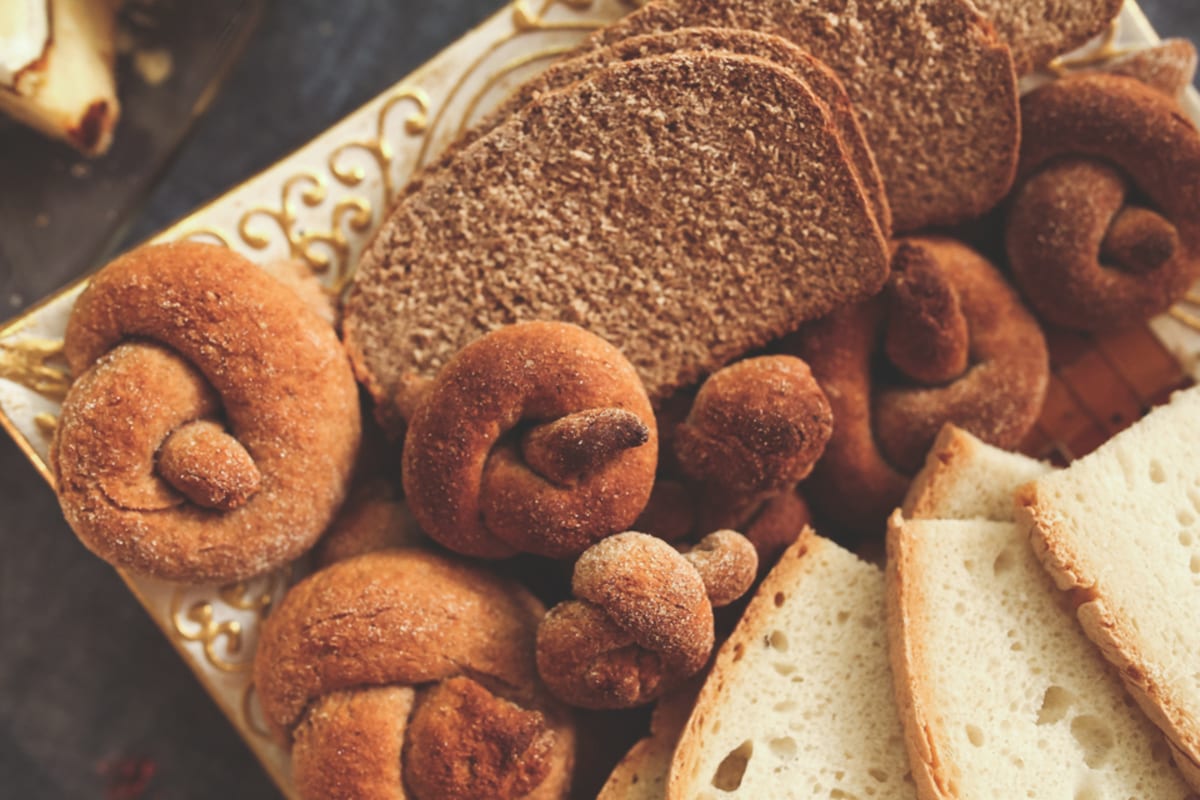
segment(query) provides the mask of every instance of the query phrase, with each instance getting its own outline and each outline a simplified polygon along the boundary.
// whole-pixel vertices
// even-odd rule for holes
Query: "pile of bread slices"
[[[82,292],[67,332],[65,350],[76,378],[53,441],[52,464],[65,516],[87,546],[121,568],[178,581],[227,581],[262,573],[315,548],[316,571],[293,588],[263,626],[254,679],[269,727],[290,751],[301,797],[548,798],[594,794],[582,713],[658,704],[652,729],[610,776],[602,797],[1184,798],[1188,792],[1153,725],[1160,727],[1183,777],[1197,787],[1199,697],[1185,644],[1195,621],[1200,430],[1193,391],[1061,474],[1013,454],[1037,420],[1050,375],[1043,324],[1089,332],[1141,322],[1171,306],[1200,275],[1200,135],[1175,100],[1195,71],[1195,49],[1178,41],[1045,86],[1019,101],[1016,79],[1106,28],[1116,3],[781,0],[652,0],[534,79],[407,185],[365,252],[339,319],[308,277],[274,264],[272,277],[225,249],[187,242],[139,249],[108,266]],[[809,528],[811,522],[843,543],[888,539],[887,576]],[[762,581],[719,652],[720,614]]]

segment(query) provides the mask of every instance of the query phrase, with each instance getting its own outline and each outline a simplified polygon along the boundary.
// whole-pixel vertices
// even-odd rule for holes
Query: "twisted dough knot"
[[[571,589],[577,598],[554,607],[543,620],[537,635],[537,660],[540,676],[553,694],[571,705],[596,709],[627,708],[647,703],[700,670],[708,660],[714,641],[712,606],[728,604],[742,595],[753,581],[758,560],[752,544],[734,531],[720,531],[705,538],[693,551],[683,555],[661,540],[643,533],[627,532],[608,537],[585,551],[576,563]]]
[[[923,237],[903,240],[895,246],[892,277],[884,293],[865,303],[846,308],[804,328],[785,344],[807,360],[832,404],[835,427],[825,453],[806,485],[806,495],[821,514],[856,533],[878,529],[903,496],[909,477],[919,469],[925,453],[944,422],[952,422],[993,445],[1013,449],[1037,420],[1048,382],[1048,357],[1043,333],[1010,286],[990,263],[966,246],[947,238]],[[889,363],[875,368],[881,350]]]
[[[788,503],[771,502],[783,495],[792,495],[797,483],[807,477],[824,451],[834,426],[829,402],[805,362],[791,355],[773,355],[742,360],[713,374],[701,387],[686,419],[675,430],[672,439],[679,470],[697,484],[697,526],[702,530],[730,527],[746,531],[752,542],[764,544],[759,553],[760,561],[767,561],[774,551],[782,517],[772,512],[770,537],[750,536],[767,532],[766,528],[755,524],[769,503],[775,512]],[[793,535],[798,536],[804,525],[796,526]]]
[[[1024,130],[1019,176],[1022,182],[1012,201],[1004,234],[1014,278],[1039,314],[1058,325],[1089,331],[1121,327],[1148,319],[1178,301],[1200,275],[1200,135],[1173,98],[1125,75],[1081,74],[1054,82],[1028,95],[1021,104]]]
[[[537,678],[532,652],[542,607],[519,585],[445,557],[416,549],[369,553],[330,566],[294,586],[264,624],[254,666],[254,677],[265,716],[279,740],[292,748],[294,778],[301,797],[325,800],[368,800],[403,797],[419,800],[496,800],[565,798],[573,766],[574,730],[565,711],[546,695]]]
[[[404,448],[403,483],[414,516],[430,536],[459,553],[496,559],[527,551],[557,559],[575,556],[597,540],[628,527],[645,506],[653,484],[657,457],[657,432],[649,401],[634,368],[614,347],[578,327],[564,323],[536,322],[507,326],[483,337],[457,353],[424,392],[410,421]]]
[[[188,581],[226,581],[254,575],[298,557],[324,531],[343,499],[360,437],[358,390],[335,332],[292,291],[231,250],[194,242],[143,247],[113,262],[94,277],[76,302],[65,336],[65,355],[76,379],[64,404],[50,456],[63,513],[85,546],[114,565],[161,578]]]

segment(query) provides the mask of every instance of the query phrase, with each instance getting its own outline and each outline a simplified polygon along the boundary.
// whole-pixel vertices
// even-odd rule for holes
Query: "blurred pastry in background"
[[[116,14],[123,0],[6,0],[0,4],[0,110],[48,136],[64,141],[91,158],[107,152],[120,115],[114,70]]]

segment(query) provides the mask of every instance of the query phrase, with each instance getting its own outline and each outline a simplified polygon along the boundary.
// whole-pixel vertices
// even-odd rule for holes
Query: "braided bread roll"
[[[833,408],[834,430],[825,452],[803,489],[817,512],[853,533],[882,533],[886,517],[901,501],[911,475],[917,471],[941,426],[950,421],[996,447],[1015,448],[1037,420],[1049,380],[1048,352],[1041,329],[996,268],[976,252],[955,240],[939,237],[916,237],[897,242],[893,258],[893,273],[885,292],[868,302],[845,308],[801,330],[784,344],[807,361]]]
[[[496,559],[524,551],[554,558],[574,557],[602,537],[626,529],[644,508],[653,485],[658,451],[655,421],[646,392],[632,365],[617,349],[575,325],[555,322],[527,322],[498,329],[459,351],[422,394],[410,422],[404,446],[403,484],[413,515],[431,537],[459,554]]]
[[[65,335],[65,355],[76,380],[64,402],[50,457],[63,514],[86,547],[116,566],[169,580],[196,582],[240,580],[293,560],[312,545],[331,520],[345,495],[361,432],[357,387],[335,331],[291,290],[236,253],[214,245],[182,242],[140,248],[114,261],[95,276],[76,302]]]
[[[312,575],[292,588],[264,624],[254,666],[254,678],[266,719],[279,741],[292,748],[294,779],[301,797],[316,800],[516,800],[549,800],[566,796],[574,762],[574,729],[568,713],[547,696],[537,678],[533,644],[543,608],[523,587],[478,568],[424,550],[402,549],[375,552],[342,561]]]
[[[1014,278],[1039,315],[1056,324],[1089,332],[1133,325],[1164,311],[1181,298],[1200,276],[1200,135],[1174,98],[1126,75],[1082,74],[1058,80],[1028,95],[1022,102],[1024,132],[1020,165],[1020,187],[1011,200],[1005,239]]]

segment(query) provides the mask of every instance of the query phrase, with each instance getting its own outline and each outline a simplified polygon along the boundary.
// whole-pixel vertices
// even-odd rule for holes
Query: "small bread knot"
[[[509,800],[565,797],[573,772],[575,735],[569,711],[552,698],[538,679],[534,647],[543,608],[524,587],[473,565],[424,550],[410,548],[377,551],[341,561],[309,576],[290,590],[262,626],[253,675],[265,719],[278,742],[290,748],[297,792],[305,800],[352,800],[382,797],[410,797],[416,800]]]
[[[781,489],[806,477],[823,451],[832,430],[832,418],[828,401],[805,362],[790,356],[766,356],[742,360],[715,373],[704,382],[684,423],[675,432],[674,446],[679,465],[688,477],[733,492],[751,494]]]
[[[362,435],[358,388],[336,332],[293,291],[230,249],[191,241],[142,247],[118,258],[95,275],[74,304],[64,340],[64,354],[76,379],[64,403],[49,457],[63,514],[82,542],[103,559],[133,573],[186,582],[241,580],[285,564],[309,549],[329,524],[344,499]]]
[[[829,401],[805,361],[790,355],[774,355],[746,359],[717,371],[702,385],[685,419],[663,436],[671,441],[678,470],[690,479],[695,510],[693,529],[703,533],[723,527],[749,531],[762,511],[783,495],[793,494],[796,484],[808,476],[820,458],[833,431],[833,417]],[[802,524],[788,532],[783,529],[784,518],[774,514],[770,545],[757,553],[761,564],[768,564],[778,552],[776,539],[783,537],[785,545],[801,533]],[[659,534],[659,528],[649,526],[666,518],[661,513],[659,519],[647,518],[647,529]]]
[[[731,530],[721,530],[707,535],[691,549],[684,552],[684,556],[700,575],[713,607],[724,607],[744,595],[754,581],[758,568],[758,559],[755,546],[743,535]]]
[[[1022,102],[1023,137],[1018,186],[1011,199],[1005,230],[1005,245],[1015,281],[1039,315],[1059,326],[1086,331],[1110,330],[1136,324],[1159,314],[1181,299],[1200,276],[1200,147],[1200,135],[1171,95],[1154,87],[1170,72],[1174,57],[1152,62],[1149,55],[1113,68],[1127,74],[1156,69],[1147,83],[1125,74],[1079,74],[1053,82],[1027,95]],[[1188,47],[1186,52],[1189,74],[1195,67],[1195,51]]]
[[[595,709],[626,708],[648,703],[700,670],[707,661],[714,641],[712,607],[705,575],[711,580],[713,593],[723,601],[743,582],[742,592],[752,580],[757,563],[749,543],[733,532],[724,532],[707,542],[691,560],[657,537],[629,531],[607,538],[583,552],[576,564],[571,588],[577,599],[561,603],[549,612],[538,629],[537,654],[539,674],[551,692],[568,704]],[[749,563],[749,580],[744,574]]]
[[[633,366],[614,347],[580,328],[565,323],[531,322],[501,328],[472,343],[451,359],[421,396],[410,423],[404,447],[403,483],[413,515],[430,536],[458,553],[494,559],[525,551],[553,558],[573,558],[597,540],[628,527],[645,507],[654,482],[658,448],[656,426],[649,400]]]
[[[944,237],[912,237],[896,243],[894,272],[887,291],[865,303],[843,309],[803,329],[784,343],[784,348],[806,359],[830,400],[836,425],[825,453],[805,487],[805,495],[821,514],[853,533],[881,533],[888,514],[901,500],[910,476],[916,472],[942,425],[950,421],[997,447],[1014,449],[1037,420],[1049,380],[1048,354],[1042,330],[994,265],[963,244]]]
[[[200,420],[180,427],[170,434],[161,447],[158,457],[158,473],[169,483],[195,504],[207,508],[228,511],[239,507],[258,491],[261,483],[261,475],[252,458],[238,440],[230,435],[219,425],[210,421]]]
[[[543,782],[550,772],[556,735],[540,712],[524,709],[493,694],[476,681],[466,677],[457,677],[437,684],[423,695],[408,723],[404,753],[406,785],[416,800],[514,800],[528,794]]]

